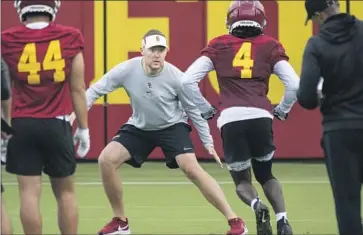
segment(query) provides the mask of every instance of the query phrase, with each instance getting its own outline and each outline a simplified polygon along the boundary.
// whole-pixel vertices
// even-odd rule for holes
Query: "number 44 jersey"
[[[72,112],[72,105],[70,93],[70,76],[73,58],[83,50],[84,44],[83,36],[77,29],[70,27],[51,23],[49,24],[41,22],[30,25],[11,28],[2,32],[2,43],[1,48],[2,56],[7,63],[9,68],[13,86],[13,98],[12,117],[51,118],[66,115]]]
[[[229,35],[222,35],[211,40],[207,47],[202,50],[202,55],[209,57],[212,61],[216,72],[220,90],[220,104],[222,109],[236,106],[245,107],[252,107],[264,109],[270,112],[272,108],[271,104],[267,96],[269,87],[269,79],[273,71],[274,65],[279,61],[284,60],[288,61],[288,57],[285,53],[283,46],[276,40],[269,36],[263,35],[243,39]]]

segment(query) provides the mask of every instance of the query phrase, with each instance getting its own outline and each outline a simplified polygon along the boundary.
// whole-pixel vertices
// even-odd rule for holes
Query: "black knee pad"
[[[275,178],[272,174],[272,160],[266,161],[258,161],[253,159],[252,162],[252,166],[256,180],[263,186],[267,181],[271,179],[275,179]]]

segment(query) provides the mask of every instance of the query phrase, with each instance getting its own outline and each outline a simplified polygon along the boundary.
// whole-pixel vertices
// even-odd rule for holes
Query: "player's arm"
[[[214,66],[212,61],[209,57],[205,56],[201,56],[196,60],[193,63],[187,70],[184,74],[182,78],[183,89],[185,93],[191,100],[199,109],[202,113],[206,113],[213,109],[212,105],[204,98],[202,94],[198,85],[199,82],[206,77],[209,72],[214,70]]]
[[[309,40],[306,46],[303,57],[302,69],[299,88],[298,95],[297,93],[298,102],[303,108],[308,109],[314,109],[318,106],[319,102],[319,96],[318,98],[317,88],[319,84],[321,77],[321,73],[317,57],[318,59],[317,51],[314,44],[312,40]]]
[[[72,64],[71,75],[70,88],[73,107],[77,120],[79,128],[84,129],[88,129],[87,106],[87,102],[85,93],[86,89],[85,88],[85,83],[84,74],[85,70],[83,54],[84,53],[80,52],[73,58]]]
[[[80,157],[85,157],[88,152],[90,148],[90,139],[89,132],[88,123],[87,102],[85,92],[85,81],[84,76],[85,68],[84,64],[83,53],[79,52],[73,59],[72,64],[71,74],[70,89],[74,112],[78,123],[78,127],[73,137],[74,145],[75,145],[79,142],[79,146],[77,152]],[[72,122],[72,116],[71,118],[71,124]]]
[[[285,91],[283,96],[279,104],[274,110],[274,116],[280,120],[284,120],[287,118],[288,114],[293,106],[297,99],[296,96],[298,88],[299,82],[299,78],[295,71],[289,62],[288,63],[289,57],[286,55],[285,50],[281,44],[277,43],[272,51],[272,59],[273,73],[277,75],[284,85]]]
[[[90,109],[95,101],[102,96],[111,92],[123,86],[123,83],[127,73],[129,65],[128,61],[127,61],[117,65],[103,76],[94,84],[87,89],[86,93],[88,109]]]
[[[276,74],[280,80],[281,80],[285,87],[285,91],[283,96],[278,106],[281,110],[281,111],[285,113],[289,113],[290,111],[297,99],[296,96],[299,84],[299,78],[295,71],[289,62],[285,60],[280,60],[282,61],[277,62],[274,67],[274,74]]]
[[[10,125],[11,119],[11,93],[10,80],[9,70],[6,63],[1,58],[1,106],[2,116],[5,121]]]

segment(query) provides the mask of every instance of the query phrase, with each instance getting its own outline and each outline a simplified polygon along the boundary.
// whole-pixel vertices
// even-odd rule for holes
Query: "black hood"
[[[337,44],[345,43],[346,42],[352,40],[356,32],[356,19],[355,17],[348,14],[343,13],[336,15],[332,16],[326,20],[322,26],[321,26],[319,34],[322,38],[332,43]]]

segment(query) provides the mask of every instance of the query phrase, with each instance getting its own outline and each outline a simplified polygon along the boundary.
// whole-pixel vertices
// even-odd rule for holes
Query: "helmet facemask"
[[[16,9],[19,15],[21,23],[25,21],[25,17],[27,14],[38,13],[44,13],[50,16],[51,20],[51,21],[55,21],[56,15],[59,10],[61,4],[60,0],[54,0],[54,2],[48,1],[43,1],[15,0],[14,2],[14,6]]]

